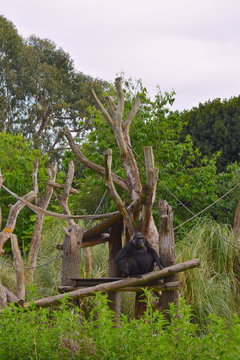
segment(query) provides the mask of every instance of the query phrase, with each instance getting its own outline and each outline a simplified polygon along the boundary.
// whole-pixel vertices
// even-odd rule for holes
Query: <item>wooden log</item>
[[[140,286],[145,284],[150,281],[164,277],[179,272],[194,268],[200,266],[200,263],[198,259],[195,259],[169,267],[143,275],[142,278],[129,278],[122,280],[116,281],[109,283],[99,285],[85,289],[80,289],[69,292],[68,295],[70,299],[77,299],[81,297],[93,295],[97,291],[103,292],[117,290],[129,286],[131,287],[136,285]],[[61,304],[61,300],[65,298],[66,294],[62,294],[36,300],[34,303],[36,307],[46,307]],[[32,303],[25,303],[23,307],[30,307]]]
[[[14,263],[14,267],[16,272],[17,284],[17,297],[24,300],[25,298],[25,280],[24,265],[20,250],[18,245],[17,236],[13,234],[11,236],[11,246],[13,255]]]
[[[161,260],[164,266],[170,266],[174,265],[176,260],[175,245],[173,226],[173,215],[171,207],[169,206],[167,202],[163,200],[159,202],[160,219],[159,240],[159,249]],[[168,292],[163,292],[161,299],[161,303],[162,311],[165,311],[165,314],[169,321],[169,314],[168,312],[169,308],[169,304],[173,302],[173,303],[177,304],[179,299],[179,290],[173,290]],[[174,282],[179,280],[178,274],[172,274],[164,279],[165,282]]]
[[[111,292],[138,292],[142,291],[143,288],[150,291],[169,291],[178,289],[181,287],[181,283],[178,281],[176,282],[172,282],[166,283],[159,285],[144,285],[140,287],[138,286],[130,286],[112,290]],[[65,293],[77,290],[77,289],[84,288],[82,287],[65,286],[61,286],[57,288],[60,293]]]

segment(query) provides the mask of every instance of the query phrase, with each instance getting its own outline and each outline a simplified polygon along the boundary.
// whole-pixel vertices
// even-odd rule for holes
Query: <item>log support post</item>
[[[122,237],[123,225],[122,221],[120,221],[112,227],[110,232],[109,247],[109,276],[112,277],[120,277],[121,275],[118,268],[117,268],[115,260],[117,254],[120,250],[122,247]],[[119,292],[108,292],[109,305],[110,309],[114,311],[116,314],[116,318],[120,317],[121,309],[121,293]]]
[[[81,250],[81,246],[83,234],[83,229],[76,224],[71,224],[65,231],[65,236],[64,241],[62,245],[63,249],[62,262],[62,269],[61,286],[69,285],[68,286],[72,285],[71,278],[79,278],[80,274]]]
[[[165,268],[166,267],[173,266],[176,261],[175,244],[173,226],[173,214],[171,208],[165,200],[161,200],[159,203],[160,220],[159,239],[159,249],[160,257]],[[169,310],[169,304],[172,302],[176,304],[178,303],[179,295],[179,290],[173,290],[166,292],[163,291],[161,304],[162,310],[165,314],[169,321],[169,315],[166,310]],[[164,282],[174,282],[179,280],[178,274],[173,274],[164,278]]]

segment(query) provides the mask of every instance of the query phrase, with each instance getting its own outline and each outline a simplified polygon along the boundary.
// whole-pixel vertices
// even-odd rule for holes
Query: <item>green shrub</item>
[[[134,319],[130,320],[124,315],[116,322],[114,314],[107,306],[107,297],[101,294],[96,294],[94,301],[95,304],[87,318],[79,308],[69,308],[65,300],[58,309],[38,309],[33,306],[29,309],[10,307],[0,313],[0,360],[28,360],[36,359],[41,360],[64,359],[123,360],[127,359],[146,360],[154,360],[158,359],[169,360],[197,360],[216,359],[231,360],[239,357],[240,330],[240,319],[236,314],[231,322],[214,314],[207,316],[204,327],[194,323],[191,309],[182,299],[179,307],[172,305],[170,310],[171,318],[171,324],[167,323],[162,314],[153,310],[150,304],[151,298],[147,292],[149,300],[146,313],[141,319]]]

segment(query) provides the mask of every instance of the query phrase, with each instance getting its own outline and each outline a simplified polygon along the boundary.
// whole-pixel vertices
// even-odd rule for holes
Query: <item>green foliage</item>
[[[40,192],[41,192],[47,178],[46,168],[47,160],[47,156],[43,156],[40,151],[32,148],[30,143],[25,142],[23,138],[20,134],[16,135],[11,135],[1,131],[0,136],[0,168],[2,172],[4,180],[4,185],[20,196],[24,195],[33,189],[32,178],[32,173],[35,159],[39,159],[39,168],[38,175]],[[17,221],[16,234],[18,235],[20,240],[24,238],[24,234],[28,233],[28,229],[32,228],[32,224],[29,210],[25,209],[20,213]],[[3,216],[3,227],[5,224],[9,211],[9,205],[13,204],[17,201],[3,189],[0,189],[1,199],[1,205]]]
[[[209,101],[194,108],[189,111],[186,111],[181,114],[182,119],[185,124],[182,134],[183,138],[188,134],[192,135],[193,142],[195,147],[199,148],[204,155],[211,156],[218,151],[222,152],[217,162],[218,168],[220,171],[224,170],[227,165],[236,161],[239,162],[240,158],[240,148],[238,135],[240,130],[240,97],[234,97],[228,100],[224,100],[216,99],[212,101]]]
[[[84,126],[87,130],[89,126],[85,124],[86,118],[89,118],[88,107],[93,102],[90,90],[92,86],[99,94],[99,84],[103,83],[75,70],[73,62],[69,55],[62,48],[58,49],[52,41],[32,36],[28,39],[21,39],[12,23],[0,15],[0,41],[0,50],[1,54],[0,65],[0,113],[0,130],[15,133],[21,132],[26,139],[32,139],[35,147],[41,147],[47,150],[57,140],[58,144],[65,139],[57,139],[58,131],[67,124],[76,131],[82,128],[81,136],[84,134]]]
[[[153,310],[149,304],[143,318],[130,320],[123,315],[116,325],[112,311],[108,309],[106,296],[97,294],[94,301],[95,305],[87,318],[77,307],[73,310],[69,309],[66,301],[57,309],[36,309],[34,306],[28,310],[14,307],[5,309],[0,315],[0,359],[16,359],[21,360],[40,359],[79,359],[104,360],[117,359],[122,360],[131,358],[139,360],[147,359],[152,360],[158,359],[169,360],[196,360],[215,359],[230,360],[239,356],[239,333],[240,319],[235,315],[231,323],[223,318],[213,314],[206,318],[206,325],[201,327],[194,323],[191,308],[182,300],[179,307],[172,305],[170,310],[171,318],[171,323],[167,324],[162,314]]]

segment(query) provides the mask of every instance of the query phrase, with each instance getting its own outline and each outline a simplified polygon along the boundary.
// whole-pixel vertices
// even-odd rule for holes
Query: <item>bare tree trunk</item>
[[[64,241],[62,245],[63,250],[62,261],[62,274],[61,285],[72,285],[71,278],[80,278],[81,251],[82,241],[84,231],[73,219],[69,219],[68,222],[69,225],[67,229],[65,229],[65,236]],[[68,171],[63,189],[62,195],[58,197],[58,200],[64,210],[65,214],[70,215],[70,209],[69,211],[68,201],[69,195],[71,191],[74,174],[74,164],[72,160],[68,166]],[[79,301],[75,301],[74,304],[79,306]]]
[[[118,222],[120,223],[115,224],[111,230],[110,232],[109,249],[109,276],[112,277],[120,277],[121,275],[115,261],[116,256],[122,247],[122,239],[121,237],[123,225],[122,222]],[[109,292],[108,294],[109,304],[110,309],[114,310],[116,314],[117,319],[120,315],[121,311],[121,293],[119,292]]]
[[[160,220],[159,239],[160,255],[162,262],[165,267],[173,266],[176,260],[175,245],[173,225],[173,215],[171,207],[167,203],[165,200],[159,202]],[[169,315],[167,311],[171,302],[178,304],[179,296],[179,290],[173,290],[171,291],[162,293],[162,311],[165,311],[165,316],[169,319]],[[172,274],[164,279],[164,282],[174,282],[179,280],[178,274]]]
[[[28,264],[29,269],[26,272],[26,279],[27,283],[31,283],[33,280],[34,273],[37,261],[37,258],[41,242],[42,233],[42,229],[44,218],[44,214],[36,214],[36,221],[33,234],[29,253]],[[37,200],[37,205],[43,209],[47,209],[53,193],[53,187],[47,184],[46,190],[44,196]],[[57,168],[57,163],[52,163],[48,171],[48,176],[49,180],[54,182],[56,178]],[[35,185],[37,182],[35,171],[33,175]],[[37,189],[36,185],[34,187]]]
[[[16,235],[12,234],[11,237],[11,244],[13,255],[14,263],[14,267],[16,272],[17,284],[17,297],[20,299],[25,300],[25,283],[24,264],[22,258],[20,249],[19,248],[17,239]]]
[[[81,249],[81,245],[83,233],[83,229],[76,224],[71,224],[65,231],[65,238],[63,244],[63,249],[62,270],[62,274],[61,285],[71,285],[71,278],[79,278],[80,276]]]

